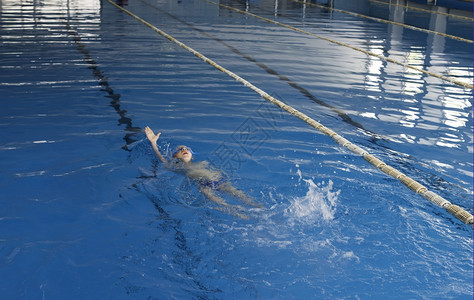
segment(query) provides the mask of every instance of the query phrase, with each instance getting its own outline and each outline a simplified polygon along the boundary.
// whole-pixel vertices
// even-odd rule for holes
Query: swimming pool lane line
[[[461,42],[474,43],[474,41],[460,37],[444,33],[423,28],[405,24],[380,18],[374,17],[369,16],[345,10],[321,5],[304,1],[296,0],[291,1],[302,4],[320,8],[338,12],[350,15],[361,18],[363,18],[377,22],[389,24],[403,27],[414,30],[432,34],[438,35],[456,40]]]
[[[448,13],[436,11],[431,10],[412,6],[406,5],[402,5],[394,3],[390,3],[382,1],[376,0],[369,0],[369,2],[373,2],[375,3],[382,4],[390,6],[396,6],[408,9],[415,10],[432,14],[436,14],[450,17],[462,19],[470,21],[474,20],[473,18],[463,16],[455,14]]]
[[[390,140],[390,138],[381,135],[364,128],[362,124],[353,120],[349,115],[342,110],[331,105],[317,98],[308,90],[286,76],[279,73],[263,63],[244,53],[220,39],[209,34],[203,30],[197,27],[158,7],[149,3],[144,0],[140,0],[141,2],[162,13],[176,20],[197,31],[204,36],[217,42],[226,47],[236,54],[255,64],[269,74],[275,76],[280,80],[285,82],[290,86],[298,91],[308,99],[319,105],[327,108],[332,111],[345,122],[363,131],[367,134],[377,139]]]
[[[111,88],[107,78],[104,76],[102,71],[98,68],[98,64],[91,56],[85,45],[82,41],[80,36],[71,26],[68,21],[64,20],[62,21],[66,28],[68,33],[73,39],[80,53],[82,53],[85,61],[86,61],[94,76],[98,81],[100,85],[108,95],[105,97],[111,98],[110,104],[114,109],[120,117],[118,120],[119,125],[123,124],[126,126],[125,131],[130,131],[124,137],[126,144],[121,148],[128,151],[130,151],[127,146],[137,141],[131,137],[138,133],[143,131],[140,127],[136,127],[132,125],[132,121],[126,114],[127,111],[122,109],[120,105],[120,94],[116,94],[112,88]]]
[[[300,33],[321,39],[340,46],[346,47],[365,54],[371,56],[376,57],[382,60],[396,64],[416,71],[430,76],[435,77],[440,79],[472,90],[473,88],[473,84],[466,83],[458,80],[447,77],[443,75],[424,70],[410,65],[405,63],[400,62],[394,59],[387,57],[365,50],[352,46],[348,44],[324,37],[280,22],[248,12],[226,5],[222,4],[209,0],[202,0],[209,3],[231,10],[238,12],[242,14],[248,15],[267,22],[283,27],[287,28]]]
[[[433,203],[443,208],[452,215],[466,224],[473,224],[473,216],[468,212],[433,192],[429,191],[426,187],[392,167],[383,162],[358,146],[350,142],[335,132],[301,112],[277,99],[267,93],[241,77],[218,64],[192,48],[181,42],[165,32],[139,17],[128,10],[116,4],[111,0],[105,0],[110,4],[134,18],[165,38],[176,44],[210,65],[229,76],[258,94],[263,98],[291,114],[297,117],[322,133],[326,134],[339,144],[352,152],[361,156],[368,162],[383,172],[398,180],[414,192],[420,194]]]
[[[125,150],[131,151],[127,146],[136,141],[130,137],[142,131],[142,129],[138,127],[134,127],[130,118],[126,116],[126,111],[121,109],[120,104],[120,94],[115,94],[103,72],[98,67],[98,65],[87,50],[79,35],[70,25],[65,19],[63,23],[66,27],[69,35],[71,35],[79,51],[84,55],[84,59],[92,70],[94,76],[99,80],[99,85],[103,86],[108,95],[105,97],[110,97],[112,100],[110,104],[120,116],[119,124],[126,124],[126,130],[133,132],[131,133],[127,133],[123,139],[126,141],[126,145],[121,148]],[[180,221],[170,217],[169,213],[161,207],[159,199],[155,196],[148,193],[144,193],[152,203],[161,218],[173,223],[170,227],[173,228],[175,237],[174,241],[177,248],[185,252],[186,256],[189,257],[194,256],[187,246],[187,242],[181,229]],[[206,291],[215,292],[215,290],[210,290],[202,283],[196,279],[193,281],[199,289]],[[132,187],[139,192],[143,192],[137,184],[132,184]]]

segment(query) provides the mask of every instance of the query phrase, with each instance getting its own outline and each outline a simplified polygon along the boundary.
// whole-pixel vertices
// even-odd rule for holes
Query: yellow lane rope
[[[415,192],[422,195],[433,203],[444,208],[451,214],[466,224],[473,224],[473,216],[468,212],[456,205],[451,203],[442,197],[431,191],[413,179],[409,177],[392,167],[387,165],[379,159],[369,153],[318,122],[301,112],[275,98],[241,77],[218,64],[192,48],[181,42],[165,32],[161,30],[124,8],[116,4],[110,0],[106,1],[153,30],[164,37],[188,51],[200,59],[209,64],[218,70],[233,78],[258,94],[263,98],[302,120],[311,126],[330,137],[342,146],[356,154],[360,155],[371,164],[383,172],[395,178]]]
[[[460,37],[439,32],[410,25],[374,17],[369,16],[345,10],[330,7],[316,4],[303,1],[295,0],[291,0],[294,2],[311,6],[326,9],[343,13],[358,17],[368,19],[373,21],[385,23],[400,26],[414,30],[438,35],[456,40],[469,43],[474,43],[474,41]]]
[[[433,14],[437,14],[455,18],[464,19],[464,20],[473,21],[474,19],[472,18],[459,15],[442,12],[426,9],[421,8],[412,6],[398,4],[375,0],[368,0],[371,2],[387,5],[391,6],[395,6],[402,7],[407,9],[416,10],[424,12]]]
[[[376,57],[382,60],[396,64],[425,74],[434,77],[441,79],[472,90],[474,85],[467,83],[446,76],[421,69],[399,61],[368,51],[352,46],[348,44],[324,37],[280,22],[276,21],[248,12],[226,5],[214,2],[210,0],[203,0],[205,1],[224,8],[238,12],[242,14],[248,15],[267,22],[290,29],[297,32],[324,40],[329,42],[335,44],[346,47],[365,54],[371,56]]]

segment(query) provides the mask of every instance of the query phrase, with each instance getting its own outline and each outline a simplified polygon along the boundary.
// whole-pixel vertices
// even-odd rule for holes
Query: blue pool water
[[[0,44],[1,140],[0,151],[0,294],[2,299],[221,299],[473,299],[473,228],[463,223],[300,120],[278,109],[244,86],[158,34],[105,1],[27,1],[9,0],[0,2]],[[272,95],[318,121],[472,214],[473,156],[472,90],[331,42],[272,24],[202,0],[160,1],[128,1],[124,7]],[[227,5],[432,72],[473,84],[472,43],[290,1],[224,1]],[[196,184],[160,165],[142,132],[146,125],[162,133],[159,144],[163,153],[183,143],[197,151],[196,160],[205,160],[226,172],[232,184],[265,206],[261,209],[243,205],[249,221],[224,212],[200,193]],[[473,40],[471,20],[361,0],[357,1],[334,1],[334,7]],[[407,3],[418,7],[472,18],[472,12]],[[242,204],[237,200],[223,195],[230,204]]]

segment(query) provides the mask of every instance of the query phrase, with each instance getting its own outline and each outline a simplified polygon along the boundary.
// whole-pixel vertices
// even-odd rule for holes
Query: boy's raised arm
[[[153,149],[158,157],[162,163],[166,163],[166,160],[162,155],[159,150],[157,146],[157,142],[161,133],[162,132],[160,132],[155,135],[151,128],[148,127],[148,125],[145,129],[145,132],[147,137],[151,144]]]

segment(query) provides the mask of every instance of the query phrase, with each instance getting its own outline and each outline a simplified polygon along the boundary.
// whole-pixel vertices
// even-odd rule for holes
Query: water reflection
[[[439,100],[443,107],[443,118],[442,122],[450,127],[458,128],[462,127],[466,127],[469,120],[469,113],[465,111],[460,111],[457,109],[463,109],[471,107],[470,103],[464,106],[463,104],[467,104],[467,99],[458,101],[452,97],[442,95]]]
[[[463,133],[471,124],[472,116],[470,112],[472,107],[472,95],[465,89],[452,85],[444,85],[440,87],[443,91],[440,95],[431,88],[433,84],[439,84],[438,80],[409,68],[404,68],[401,75],[401,81],[399,101],[412,104],[410,106],[395,104],[391,107],[390,102],[384,102],[384,109],[378,109],[376,113],[362,112],[360,115],[366,118],[392,120],[398,119],[398,123],[405,128],[422,128],[426,130],[443,130],[434,137],[418,137],[405,133],[400,134],[399,138],[404,141],[410,143],[417,141],[422,144],[427,144],[451,148],[460,147],[460,145],[469,141],[468,133]],[[426,45],[420,44],[406,45],[406,37],[411,32],[399,26],[388,25],[390,40],[384,41],[373,39],[367,41],[369,51],[378,54],[400,52],[399,48],[407,47],[403,60],[406,64],[441,74],[446,74],[467,83],[472,83],[473,74],[472,67],[463,65],[454,55],[446,52],[446,38],[436,35],[428,35]],[[388,66],[375,57],[368,57],[364,82],[366,91],[385,93],[388,91],[395,92],[393,86],[385,80]],[[431,14],[429,21],[429,29],[445,33],[449,24],[448,16],[441,14]],[[406,11],[402,6],[390,7],[390,19],[400,23],[405,23],[407,18]],[[437,12],[447,12],[445,8],[437,8]],[[451,128],[455,131],[447,132],[443,127]],[[430,100],[435,97],[436,101]],[[382,44],[385,48],[380,47]]]
[[[424,74],[415,70],[409,68],[405,68],[402,81],[402,93],[406,95],[413,96],[417,94],[424,93],[426,88],[426,83],[424,80]],[[406,62],[408,65],[423,68],[424,63],[425,59],[425,54],[420,47],[414,46],[415,47],[410,47],[410,49],[406,56]]]
[[[374,56],[369,56],[368,59],[367,75],[365,77],[365,82],[367,90],[371,91],[380,92],[382,91],[383,77],[381,76],[386,65],[386,61]],[[384,40],[371,40],[369,47],[369,51],[378,55],[384,55]]]

